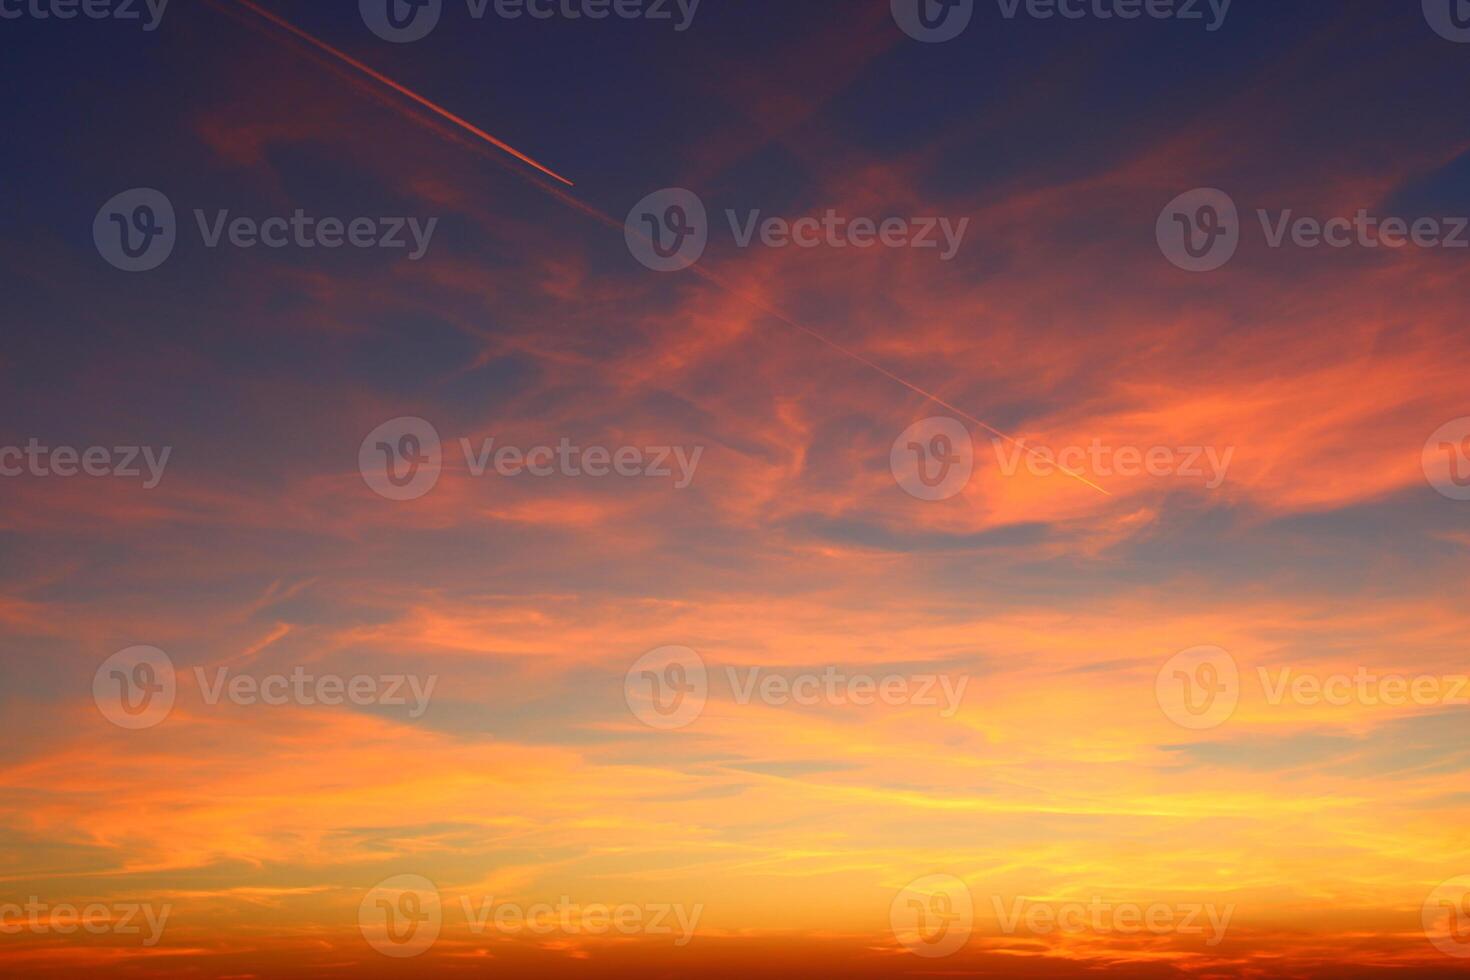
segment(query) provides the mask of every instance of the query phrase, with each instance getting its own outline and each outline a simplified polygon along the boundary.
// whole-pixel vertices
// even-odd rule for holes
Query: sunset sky
[[[1470,246],[1469,54],[1427,0],[1236,0],[1222,21],[1154,17],[1034,16],[1025,4],[979,0],[959,36],[923,41],[906,33],[901,0],[668,0],[669,17],[606,17],[506,17],[450,0],[425,38],[392,42],[374,33],[372,0],[174,0],[157,20],[38,17],[50,0],[0,0],[6,154],[0,173],[0,685],[0,977],[218,978],[925,976],[1186,978],[1470,977]],[[1217,269],[1190,272],[1164,240],[1199,188],[1233,204],[1237,251]],[[371,222],[374,245],[243,247],[229,223],[296,214]],[[931,234],[936,247],[770,244],[760,222],[827,217]],[[1360,213],[1443,231],[1442,243],[1303,245],[1290,224]],[[702,204],[707,245],[692,267],[658,272],[640,236],[674,227],[673,188]],[[173,251],[148,271],[124,271],[102,240],[150,214],[167,222]],[[139,476],[68,475],[61,447],[132,457]],[[567,905],[554,928],[477,923],[471,910]],[[374,684],[369,697],[303,698],[292,676]],[[173,696],[148,717],[108,699],[134,682]],[[582,467],[533,473],[525,451],[578,448]],[[404,945],[393,917],[432,915],[438,933]],[[630,910],[626,929],[580,919],[591,905]],[[133,209],[138,187],[166,197],[175,218]],[[1118,906],[1172,925],[1130,930]],[[67,910],[91,907],[96,929],[67,928]],[[1035,927],[1082,904],[1078,928]]]

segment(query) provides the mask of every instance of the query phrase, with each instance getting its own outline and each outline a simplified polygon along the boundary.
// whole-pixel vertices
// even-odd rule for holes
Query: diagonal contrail
[[[250,0],[234,0],[239,4],[308,43],[361,72],[475,136],[568,186],[573,186],[573,182],[480,128],[359,61],[273,13],[262,8]]]
[[[751,296],[712,270],[695,266],[690,270],[700,277],[741,298],[788,326],[816,340],[839,353],[1025,451],[1028,455],[1041,458],[1058,471],[1107,496],[1112,494],[1080,473],[1059,464],[1025,442],[994,427],[946,400],[804,324],[761,299]],[[455,114],[249,0],[232,0],[247,9],[462,129],[567,186],[574,186],[571,181]],[[520,173],[523,177],[562,202],[615,229],[622,229],[625,225],[583,201],[531,175]]]

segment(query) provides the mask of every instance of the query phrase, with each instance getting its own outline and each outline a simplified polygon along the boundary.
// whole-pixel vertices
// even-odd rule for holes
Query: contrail
[[[299,28],[275,14],[260,7],[250,0],[234,0],[239,4],[299,38],[374,79],[475,136],[568,186],[574,186],[572,182],[534,159],[455,114],[389,78],[376,70]]]
[[[739,297],[790,327],[807,335],[839,353],[1025,451],[1031,456],[1045,459],[1048,464],[1062,473],[1107,496],[1113,494],[1081,474],[1061,465],[1019,439],[992,426],[944,399],[826,336],[758,298],[751,296],[712,270],[696,266],[690,270],[700,277]],[[464,130],[567,186],[574,186],[573,182],[453,113],[276,15],[260,7],[251,0],[233,0],[238,4]],[[624,224],[583,201],[531,175],[520,173],[522,177],[569,206],[615,229],[623,230]]]

